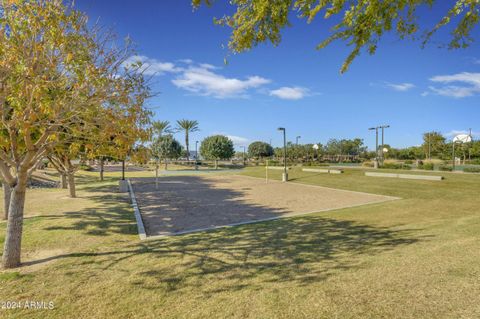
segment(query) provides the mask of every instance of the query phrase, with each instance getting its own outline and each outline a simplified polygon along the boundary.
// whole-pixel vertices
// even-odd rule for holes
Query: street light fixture
[[[286,138],[286,132],[285,128],[279,126],[278,131],[283,131],[284,150],[284,171],[282,176],[282,180],[283,182],[287,182],[288,181],[287,164],[287,157]]]

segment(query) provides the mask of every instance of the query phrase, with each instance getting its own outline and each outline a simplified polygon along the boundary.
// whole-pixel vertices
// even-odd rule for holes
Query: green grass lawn
[[[480,317],[480,175],[450,174],[441,182],[375,178],[363,176],[364,171],[352,169],[341,175],[302,173],[297,169],[290,172],[290,177],[296,182],[402,197],[401,200],[207,232],[140,242],[137,235],[134,217],[126,195],[116,193],[118,173],[108,173],[106,182],[97,182],[95,173],[80,173],[78,199],[69,199],[67,190],[52,189],[32,190],[27,194],[27,214],[23,244],[26,266],[17,270],[0,272],[0,301],[10,300],[54,301],[55,310],[0,310],[0,318],[476,318]],[[245,175],[264,177],[264,167],[246,169]],[[0,243],[4,240],[5,223],[0,221]],[[282,171],[270,171],[270,178],[279,178]],[[140,173],[127,173],[132,177]]]

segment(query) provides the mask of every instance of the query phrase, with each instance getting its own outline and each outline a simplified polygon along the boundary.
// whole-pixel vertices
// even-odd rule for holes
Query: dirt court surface
[[[269,181],[267,185],[263,179],[234,175],[218,175],[216,176],[170,176],[160,177],[157,190],[154,178],[131,178],[133,188],[146,230],[147,236],[172,235],[240,223],[291,216],[381,202],[397,199],[393,197],[313,186],[295,183],[282,183],[278,181]]]

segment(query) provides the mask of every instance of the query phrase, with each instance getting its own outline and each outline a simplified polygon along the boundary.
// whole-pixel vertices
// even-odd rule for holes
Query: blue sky
[[[91,21],[99,19],[101,25],[112,27],[121,37],[128,35],[136,42],[139,58],[149,67],[147,73],[152,73],[152,89],[159,94],[147,103],[155,109],[157,119],[175,121],[182,118],[199,120],[201,132],[194,133],[191,141],[200,140],[206,136],[218,133],[229,135],[238,146],[257,140],[270,141],[276,146],[281,144],[281,134],[275,129],[280,126],[286,127],[288,140],[295,140],[295,136],[301,136],[300,143],[326,143],[329,138],[362,138],[371,149],[376,140],[368,127],[387,123],[392,126],[386,132],[386,143],[399,147],[420,144],[424,131],[437,130],[449,136],[472,127],[475,137],[480,138],[480,47],[475,44],[469,49],[452,51],[438,48],[438,44],[448,40],[446,31],[439,33],[428,47],[421,50],[419,42],[400,41],[393,36],[386,37],[380,44],[377,53],[372,56],[364,53],[356,59],[347,74],[339,74],[339,68],[351,49],[343,43],[336,43],[320,51],[315,50],[315,46],[328,35],[328,24],[321,18],[311,24],[295,18],[291,19],[293,26],[285,30],[281,44],[277,48],[269,44],[262,45],[247,53],[231,55],[224,47],[228,41],[229,29],[213,25],[213,18],[231,10],[226,1],[219,1],[211,8],[203,7],[194,12],[188,0],[111,0],[78,0],[75,6],[89,15]],[[437,7],[423,15],[425,25],[433,26],[445,8]],[[477,27],[474,34],[480,40]],[[182,142],[184,137],[179,133],[178,138]],[[229,64],[223,64],[226,56]]]

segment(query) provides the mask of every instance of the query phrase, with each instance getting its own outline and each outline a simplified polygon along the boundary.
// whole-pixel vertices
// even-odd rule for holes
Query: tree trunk
[[[68,186],[71,199],[72,198],[76,198],[76,190],[75,181],[74,172],[69,172],[68,175]]]
[[[12,189],[11,188],[5,181],[2,186],[3,186],[4,196],[4,214],[3,218],[4,220],[8,220],[10,202]]]
[[[158,187],[158,172],[159,166],[157,161],[155,168],[155,184],[157,190]]]
[[[186,131],[186,137],[185,141],[186,143],[186,147],[187,163],[189,160],[189,135],[188,131]]]
[[[104,162],[103,158],[101,159],[100,160],[100,180],[103,181],[104,181]]]
[[[6,233],[2,263],[3,268],[14,268],[20,266],[21,260],[21,245],[23,225],[23,219],[27,180],[27,174],[18,175],[18,184],[12,189]]]
[[[168,163],[166,158],[164,161],[164,165],[166,166],[164,166],[165,170],[168,170]]]
[[[215,160],[215,170],[219,169],[218,168],[218,160]]]
[[[64,173],[62,172],[60,173],[61,177],[61,188],[63,189],[67,189],[67,175]]]

